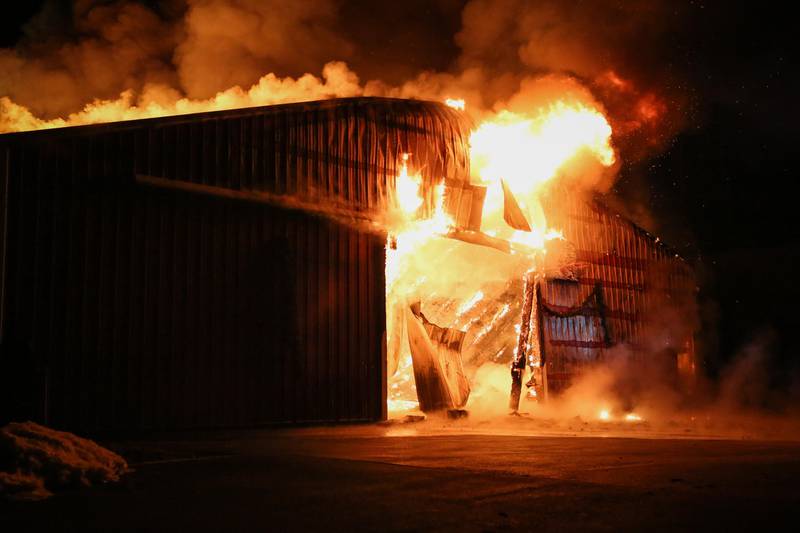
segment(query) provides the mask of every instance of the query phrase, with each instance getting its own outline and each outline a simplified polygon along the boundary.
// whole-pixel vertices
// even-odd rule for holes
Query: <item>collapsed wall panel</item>
[[[461,409],[466,403],[470,393],[470,385],[463,368],[461,353],[465,332],[452,328],[441,327],[429,321],[422,312],[420,303],[416,302],[404,310],[406,319],[408,340],[412,358],[416,389],[421,410],[427,412],[445,409]]]

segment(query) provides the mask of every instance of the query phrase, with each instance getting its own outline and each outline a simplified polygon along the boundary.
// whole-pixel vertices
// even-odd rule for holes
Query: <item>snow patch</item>
[[[72,488],[86,487],[100,483],[118,481],[121,475],[129,471],[126,461],[121,457],[90,440],[81,438],[71,433],[58,431],[30,422],[11,423],[0,429],[0,498],[20,500],[37,500],[49,497],[54,491]]]

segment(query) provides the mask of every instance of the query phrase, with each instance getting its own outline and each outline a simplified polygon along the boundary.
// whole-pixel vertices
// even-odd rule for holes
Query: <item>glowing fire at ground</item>
[[[621,419],[627,422],[640,422],[644,420],[641,416],[635,413],[626,413]],[[598,419],[602,421],[610,421],[614,418],[610,410],[606,409],[601,409],[598,414]]]
[[[536,256],[546,252],[547,241],[563,238],[561,231],[548,227],[540,201],[540,195],[545,185],[558,178],[574,161],[587,157],[603,167],[613,166],[616,157],[611,142],[612,129],[602,111],[590,102],[555,100],[546,106],[525,114],[503,110],[478,125],[471,135],[472,182],[487,187],[481,229],[486,234],[509,242],[525,270],[536,269]],[[436,207],[429,217],[419,220],[420,208],[424,202],[421,175],[409,170],[409,156],[404,154],[397,179],[396,199],[402,222],[390,230],[390,244],[387,248],[387,310],[389,345],[399,347],[394,361],[390,363],[389,412],[405,411],[416,405],[412,361],[397,320],[408,300],[414,297],[423,302],[453,300],[448,324],[468,329],[476,319],[468,319],[480,308],[487,308],[496,303],[481,273],[450,273],[454,265],[444,257],[458,247],[480,248],[443,237],[454,225],[442,208],[443,185],[436,190]],[[504,215],[506,195],[503,185],[512,193],[531,231],[510,226]],[[504,304],[490,314],[494,317],[467,337],[474,344],[480,343],[495,326],[495,321],[508,313],[510,305]],[[513,346],[518,330],[518,326],[501,332]],[[486,353],[466,371],[474,373],[477,364],[489,361],[494,354]],[[463,101],[448,99],[448,105],[462,110]],[[462,287],[465,293],[462,299],[452,293],[453,287]],[[480,261],[477,256],[466,253],[466,261]],[[447,303],[439,305],[442,309],[451,307]]]

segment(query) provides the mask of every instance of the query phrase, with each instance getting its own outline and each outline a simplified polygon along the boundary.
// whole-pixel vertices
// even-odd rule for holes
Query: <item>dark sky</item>
[[[800,369],[800,355],[792,342],[800,326],[796,302],[800,302],[800,230],[792,215],[800,209],[794,185],[797,178],[796,153],[798,115],[796,57],[790,45],[796,34],[792,15],[764,3],[685,2],[680,27],[666,36],[662,46],[670,60],[656,67],[681,73],[683,88],[692,97],[693,107],[687,124],[659,155],[624,166],[616,189],[620,196],[642,202],[657,220],[657,232],[697,267],[701,283],[701,299],[712,372],[755,337],[769,337],[778,373],[786,376]],[[394,82],[423,68],[445,69],[458,53],[452,35],[459,29],[460,0],[438,0],[439,9],[430,9],[425,1],[381,4],[359,0],[345,3],[342,13],[350,21],[350,36],[365,44],[369,56],[383,61],[366,61],[362,78],[378,77],[382,73],[369,71],[382,65],[393,65],[387,81]],[[12,46],[20,38],[22,25],[38,10],[36,1],[19,5],[16,13],[7,13],[0,23],[0,46]],[[404,32],[403,28],[425,28],[430,30]],[[380,31],[389,26],[393,32]]]
[[[735,6],[695,9],[682,34],[674,36],[675,56],[688,76],[687,83],[699,102],[693,121],[661,155],[637,165],[632,173],[643,175],[649,189],[650,209],[660,219],[664,238],[695,264],[700,275],[703,307],[708,332],[715,332],[718,345],[711,369],[732,358],[752,339],[767,340],[777,379],[795,379],[800,365],[800,355],[793,341],[800,327],[796,305],[800,298],[800,226],[792,215],[798,211],[796,145],[798,79],[795,53],[790,48],[792,30],[790,16],[773,9],[757,9],[750,7]],[[623,190],[627,184],[625,172],[618,186]]]

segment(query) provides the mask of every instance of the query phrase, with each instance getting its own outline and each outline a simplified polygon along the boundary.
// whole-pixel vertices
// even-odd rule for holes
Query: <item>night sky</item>
[[[783,383],[797,380],[800,357],[793,340],[800,329],[796,302],[800,301],[800,227],[792,215],[798,211],[796,151],[797,100],[798,89],[795,56],[789,49],[790,19],[776,11],[726,6],[694,9],[683,34],[674,36],[675,61],[688,76],[686,82],[699,103],[691,126],[682,131],[663,153],[629,170],[644,176],[649,190],[649,208],[661,222],[660,234],[694,264],[699,275],[710,370],[714,373],[752,341],[766,345],[773,379]],[[623,191],[627,183],[625,172],[617,187]]]
[[[696,266],[701,286],[701,307],[705,326],[702,342],[707,351],[709,372],[716,373],[754,338],[767,344],[773,378],[786,383],[800,375],[800,356],[793,342],[800,328],[797,306],[800,301],[800,232],[793,216],[800,208],[795,191],[798,91],[795,56],[789,45],[796,33],[792,15],[762,2],[733,7],[727,2],[688,2],[681,4],[681,25],[660,43],[665,62],[652,68],[679,73],[681,90],[690,96],[691,110],[685,125],[657,154],[624,165],[614,191],[623,199],[643,203],[655,221],[654,231]],[[423,68],[445,69],[458,52],[453,36],[459,27],[459,1],[444,1],[457,16],[448,18],[419,1],[388,3],[380,9],[365,1],[348,2],[341,8],[349,23],[350,36],[364,44],[369,57],[394,66],[388,81],[393,82]],[[0,45],[11,48],[22,35],[22,26],[40,7],[32,1],[1,17]],[[356,61],[350,63],[364,79],[381,75],[375,61]],[[377,31],[383,25],[410,30],[399,34]]]

